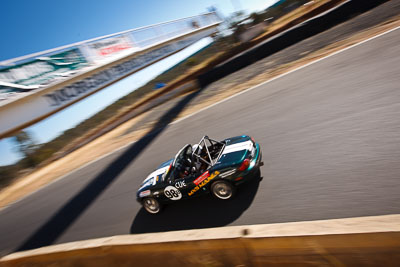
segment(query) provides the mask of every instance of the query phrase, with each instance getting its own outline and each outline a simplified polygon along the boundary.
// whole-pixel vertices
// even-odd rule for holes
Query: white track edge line
[[[169,125],[173,125],[191,117],[199,113],[231,99],[245,93],[255,89],[260,86],[264,85],[285,76],[319,62],[323,60],[350,49],[360,45],[394,31],[400,29],[400,26],[398,26],[389,30],[374,36],[352,45],[337,51],[333,53],[301,66],[292,70],[279,75],[268,80],[260,83],[226,98],[215,103],[209,106],[207,106],[195,112],[170,123]],[[60,177],[45,185],[37,190],[32,192],[18,200],[15,201],[7,205],[2,208],[0,208],[0,212],[13,205],[36,193],[37,193],[56,182],[96,162],[112,154],[117,152],[130,145],[138,141],[135,140],[104,155],[91,161],[64,175]]]

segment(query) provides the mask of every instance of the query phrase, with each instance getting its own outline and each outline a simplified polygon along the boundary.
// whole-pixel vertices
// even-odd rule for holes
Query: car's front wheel
[[[159,201],[154,198],[150,197],[143,199],[142,204],[145,210],[150,213],[152,214],[156,214],[160,212],[161,210],[161,206],[159,202]]]
[[[211,187],[211,191],[212,193],[216,198],[225,200],[229,199],[234,195],[235,191],[236,188],[230,183],[226,181],[217,181],[213,183]]]

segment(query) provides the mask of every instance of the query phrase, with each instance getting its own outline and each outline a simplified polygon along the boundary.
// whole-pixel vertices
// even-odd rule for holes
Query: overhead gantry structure
[[[215,11],[200,15],[148,26],[92,39],[61,47],[13,59],[0,62],[0,138],[6,137],[47,117],[130,75],[183,49],[203,38],[215,34],[218,26],[222,21]]]

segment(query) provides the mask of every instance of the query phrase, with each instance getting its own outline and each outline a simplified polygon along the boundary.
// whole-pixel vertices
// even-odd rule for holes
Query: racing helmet
[[[198,144],[194,144],[192,148],[193,148],[193,155],[194,153],[199,154],[199,153],[202,149],[202,146]],[[198,150],[200,151],[197,151]]]

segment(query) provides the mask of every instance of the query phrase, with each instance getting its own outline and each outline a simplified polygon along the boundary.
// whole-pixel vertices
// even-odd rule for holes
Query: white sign
[[[134,47],[133,43],[128,36],[124,35],[112,37],[84,45],[81,48],[88,57],[90,61],[95,62],[101,61],[105,59],[113,58],[117,56],[124,55],[128,53],[132,53],[138,49]]]

